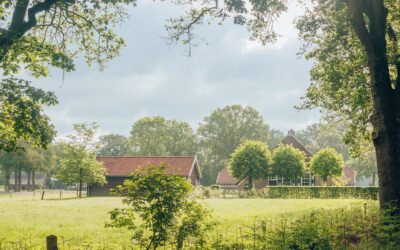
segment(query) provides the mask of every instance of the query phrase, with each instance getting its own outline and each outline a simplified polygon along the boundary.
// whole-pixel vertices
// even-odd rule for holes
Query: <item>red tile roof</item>
[[[304,152],[308,158],[312,158],[313,155],[293,134],[289,133],[288,134],[284,139],[283,139],[281,143],[285,145],[292,145],[293,147],[298,149]]]
[[[195,156],[173,156],[169,157],[163,156],[145,157],[139,156],[141,157],[97,157],[96,159],[104,164],[107,170],[107,176],[128,176],[132,172],[136,170],[141,167],[152,165],[158,166],[162,163],[165,163],[167,165],[166,172],[169,174],[176,174],[183,177],[189,177],[192,171],[198,171],[199,176],[201,176],[198,166],[197,161]]]
[[[228,167],[224,167],[219,173],[217,178],[216,183],[220,185],[236,185],[237,181],[235,178],[233,178],[229,172]]]

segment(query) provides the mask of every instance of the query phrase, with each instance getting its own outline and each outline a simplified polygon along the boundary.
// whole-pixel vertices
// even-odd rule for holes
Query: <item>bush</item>
[[[321,199],[337,199],[342,198],[371,199],[376,200],[378,197],[378,187],[309,187],[301,186],[303,187],[283,186],[272,186],[265,188],[264,192],[264,198],[269,198],[302,199],[318,198]]]
[[[396,208],[393,204],[389,204],[387,208],[381,211],[380,222],[377,226],[376,230],[376,234],[375,236],[380,244],[385,246],[389,249],[397,249],[400,245],[400,209]]]
[[[147,249],[156,249],[171,244],[175,244],[177,249],[183,249],[186,242],[197,242],[200,244],[205,244],[205,233],[212,228],[212,224],[209,220],[211,215],[208,211],[195,201],[190,199],[190,195],[192,187],[187,180],[176,175],[172,175],[165,173],[165,165],[158,166],[149,166],[132,173],[122,186],[118,186],[116,190],[116,194],[124,196],[123,202],[126,207],[114,209],[110,213],[111,222],[106,226],[115,227],[124,227],[133,232],[132,240],[137,242],[141,247],[145,245]]]
[[[225,198],[227,197],[232,198],[255,198],[278,199],[352,199],[350,198],[359,199],[365,199],[378,200],[378,187],[351,187],[309,186],[270,186],[260,190],[253,189],[245,191],[233,190],[229,191],[221,189],[222,190],[216,190],[209,187],[203,188],[203,198]]]
[[[214,190],[220,190],[221,189],[221,185],[215,184],[211,185],[210,184],[210,188]]]

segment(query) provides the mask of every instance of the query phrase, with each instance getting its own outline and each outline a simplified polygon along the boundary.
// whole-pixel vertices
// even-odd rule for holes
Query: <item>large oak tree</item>
[[[354,0],[342,1],[330,0],[326,1],[316,0],[303,17],[298,20],[301,38],[305,41],[305,52],[306,57],[312,59],[316,62],[311,71],[312,83],[308,90],[304,104],[304,108],[321,107],[334,118],[350,121],[351,125],[345,137],[345,141],[349,144],[356,147],[362,143],[363,139],[372,140],[375,146],[380,190],[380,201],[381,207],[390,202],[395,202],[398,207],[400,203],[400,148],[400,56],[398,37],[400,30],[400,10],[398,6],[399,2],[390,0]]]
[[[247,140],[257,140],[266,143],[269,135],[269,125],[265,123],[260,113],[252,107],[244,107],[240,105],[231,105],[221,108],[217,108],[209,115],[205,117],[202,123],[200,123],[197,133],[199,142],[199,158],[201,162],[203,175],[204,183],[209,184],[215,183],[218,173],[222,168],[227,166],[230,155],[234,152],[237,147]]]

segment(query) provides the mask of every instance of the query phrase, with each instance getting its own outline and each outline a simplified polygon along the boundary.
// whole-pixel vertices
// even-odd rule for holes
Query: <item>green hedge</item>
[[[374,199],[374,200],[378,198],[378,187],[316,187],[314,186],[310,187],[300,186],[302,187],[284,186],[270,186],[261,191],[259,191],[261,196],[265,198],[276,198],[299,199],[315,198],[326,199],[346,198],[369,199]]]

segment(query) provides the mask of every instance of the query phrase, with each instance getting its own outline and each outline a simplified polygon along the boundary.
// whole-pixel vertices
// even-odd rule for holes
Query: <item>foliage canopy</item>
[[[210,228],[211,223],[207,222],[210,215],[201,205],[190,199],[189,194],[192,189],[191,184],[185,179],[176,175],[166,174],[165,170],[166,166],[162,164],[159,166],[146,166],[132,173],[122,186],[118,186],[116,190],[116,194],[124,196],[123,203],[129,207],[115,209],[110,212],[111,221],[107,226],[116,227],[125,227],[134,232],[132,238],[147,249],[156,249],[171,242],[175,242],[177,249],[182,249],[186,240],[199,240],[204,239],[203,234]]]
[[[341,155],[337,153],[335,149],[327,147],[321,150],[315,155],[313,157],[310,164],[312,173],[322,178],[326,182],[328,177],[332,177],[341,176],[344,164],[344,163]]]
[[[0,150],[9,152],[17,150],[19,139],[32,144],[32,145],[44,148],[52,141],[56,133],[54,127],[50,123],[50,119],[43,112],[43,104],[48,106],[57,104],[57,100],[53,93],[44,91],[30,86],[28,81],[20,80],[13,78],[6,78],[1,80],[0,85]]]
[[[89,124],[84,123],[80,124],[75,124],[74,127],[75,133],[68,136],[69,141],[63,143],[63,157],[59,162],[56,171],[56,177],[68,184],[72,184],[79,183],[79,195],[81,198],[82,187],[83,183],[91,184],[96,183],[102,184],[106,183],[105,174],[106,174],[106,170],[102,163],[96,160],[96,154],[97,144],[94,140],[94,137],[97,126],[95,123]]]
[[[295,180],[301,178],[305,171],[306,167],[305,157],[305,153],[295,148],[291,145],[280,145],[273,151],[272,158],[273,163],[272,166],[272,174],[286,179]]]
[[[214,182],[219,171],[228,164],[230,156],[240,144],[247,140],[258,140],[264,142],[268,141],[269,131],[269,127],[264,121],[260,113],[252,107],[244,107],[240,105],[232,105],[214,110],[210,115],[205,117],[203,121],[200,125],[197,132],[199,144],[199,159],[207,164],[202,164],[204,177],[206,183],[210,184]]]
[[[248,178],[248,188],[251,189],[253,188],[253,180],[259,178],[267,177],[270,173],[270,165],[272,161],[270,153],[267,146],[263,142],[255,141],[246,141],[239,146],[234,152],[231,157],[230,163],[230,167],[232,174],[235,178],[240,179]]]

